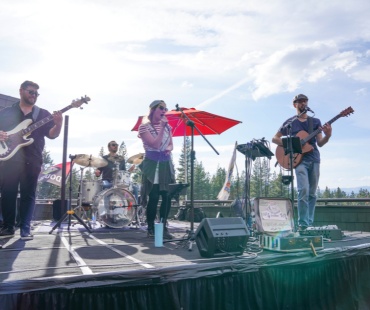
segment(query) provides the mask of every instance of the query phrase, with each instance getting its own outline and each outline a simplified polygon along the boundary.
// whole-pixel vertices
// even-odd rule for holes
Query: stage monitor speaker
[[[63,210],[62,211],[61,201],[62,203],[61,199],[59,199],[53,201],[53,220],[57,222],[58,221],[62,218],[63,214],[64,216],[68,209],[68,200],[65,200],[65,202]]]
[[[240,255],[244,252],[249,235],[250,235],[247,227],[243,219],[239,217],[229,218],[221,218],[204,218],[199,225],[195,233],[195,240],[201,256],[210,258],[213,257],[218,257],[230,255]]]

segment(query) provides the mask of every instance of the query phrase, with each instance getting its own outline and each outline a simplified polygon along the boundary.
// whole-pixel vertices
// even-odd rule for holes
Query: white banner
[[[237,143],[236,141],[232,157],[230,162],[229,165],[225,180],[224,184],[217,197],[218,200],[227,200],[229,197],[230,193],[231,179],[233,172],[234,167],[236,159],[236,151]]]
[[[38,177],[38,182],[46,182],[59,186],[61,186],[62,171],[62,163],[52,166],[45,170],[40,172],[39,179]],[[70,162],[66,162],[66,179],[67,179],[70,172]]]

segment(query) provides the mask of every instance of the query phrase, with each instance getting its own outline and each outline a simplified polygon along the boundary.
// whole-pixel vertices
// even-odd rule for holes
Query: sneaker
[[[33,240],[34,236],[31,234],[22,234],[21,236],[21,240],[27,241],[28,240]]]
[[[0,239],[5,238],[10,238],[14,236],[14,229],[4,228],[0,231]]]
[[[147,235],[147,237],[152,238],[154,238],[155,234],[154,233],[154,229],[150,228],[148,228]]]
[[[169,232],[167,228],[165,228],[163,232],[163,237],[164,239],[168,239],[169,240],[174,239],[174,235],[173,235]]]
[[[307,226],[302,226],[304,225],[298,227],[298,232],[305,232],[307,228]]]

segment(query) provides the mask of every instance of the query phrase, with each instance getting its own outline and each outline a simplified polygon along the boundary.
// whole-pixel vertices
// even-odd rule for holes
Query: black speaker
[[[243,219],[239,217],[229,218],[221,218],[206,218],[202,220],[195,233],[195,240],[199,251],[202,257],[217,257],[229,255],[240,255],[243,253],[250,234],[246,225]]]
[[[61,199],[59,199],[53,201],[53,219],[54,221],[58,221],[64,216],[68,209],[68,204],[69,204],[68,200],[65,200],[65,202],[63,210],[62,211],[61,201],[62,203]]]

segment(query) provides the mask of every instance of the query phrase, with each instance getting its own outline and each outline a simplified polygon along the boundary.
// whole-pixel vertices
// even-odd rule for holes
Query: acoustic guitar
[[[295,136],[300,138],[300,141],[302,149],[302,154],[298,153],[293,153],[293,169],[300,164],[303,158],[304,154],[313,151],[313,146],[307,142],[309,141],[319,133],[322,131],[318,128],[310,134],[303,130],[298,132]],[[290,170],[290,154],[285,154],[285,149],[281,146],[277,146],[275,153],[275,155],[280,166],[285,169]],[[341,117],[346,117],[355,112],[352,107],[348,107],[336,116],[327,122],[326,124],[331,124]]]

